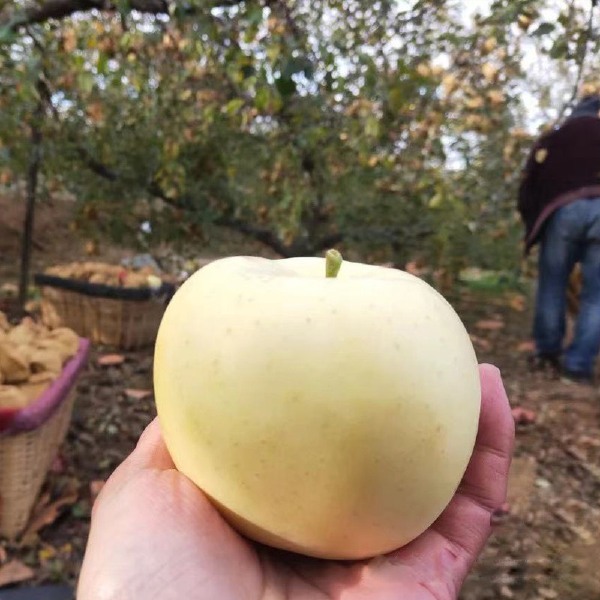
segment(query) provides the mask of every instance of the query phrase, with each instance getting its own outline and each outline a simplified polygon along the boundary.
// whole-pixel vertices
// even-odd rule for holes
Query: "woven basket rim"
[[[126,288],[113,286],[102,284],[97,284],[70,278],[63,278],[58,276],[43,274],[34,274],[34,280],[35,284],[41,287],[51,287],[74,292],[89,296],[110,299],[137,301],[145,301],[153,298],[160,299],[170,299],[175,291],[175,285],[166,282],[162,282],[161,287],[155,290],[151,288]]]
[[[11,414],[7,412],[6,417],[0,416],[0,435],[13,435],[36,429],[48,420],[68,394],[87,359],[90,347],[90,341],[84,338],[80,338],[78,351],[74,357],[68,361],[60,374],[41,395],[39,398],[24,408]]]

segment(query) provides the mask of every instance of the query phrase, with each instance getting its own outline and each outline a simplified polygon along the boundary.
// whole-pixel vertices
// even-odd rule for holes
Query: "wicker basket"
[[[113,346],[128,350],[137,349],[153,344],[167,303],[174,291],[174,287],[164,284],[159,290],[119,288],[38,275],[35,282],[42,287],[42,319],[49,326],[63,325],[72,329],[82,336],[89,339],[94,343]]]
[[[0,535],[12,539],[19,535],[27,525],[31,512],[50,466],[67,433],[71,418],[75,395],[75,383],[78,375],[85,363],[89,348],[89,341],[81,340],[77,355],[67,363],[61,374],[43,394],[39,399],[24,409],[10,414],[2,414],[0,421]]]

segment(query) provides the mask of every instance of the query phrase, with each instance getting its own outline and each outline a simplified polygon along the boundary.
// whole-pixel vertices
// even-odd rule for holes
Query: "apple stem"
[[[340,252],[334,249],[331,249],[326,252],[326,278],[333,278],[337,277],[341,267],[343,260],[342,256]]]

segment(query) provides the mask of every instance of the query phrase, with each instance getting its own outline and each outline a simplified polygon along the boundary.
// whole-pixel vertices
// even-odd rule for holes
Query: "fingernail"
[[[506,520],[510,513],[510,504],[507,502],[505,502],[491,514],[491,517],[490,521],[492,526],[497,526],[503,524]]]

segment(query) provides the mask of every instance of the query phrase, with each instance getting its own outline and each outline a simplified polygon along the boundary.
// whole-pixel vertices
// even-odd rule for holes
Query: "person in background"
[[[579,102],[562,125],[542,135],[534,145],[527,160],[519,191],[518,208],[525,226],[525,254],[536,244],[540,244],[538,281],[533,332],[536,351],[532,361],[533,368],[544,368],[549,366],[572,380],[589,383],[593,382],[595,360],[600,348],[600,95],[588,95]],[[566,301],[569,276],[577,263],[581,264],[582,284],[579,313],[576,321],[573,339],[567,348],[563,348],[566,325]]]

